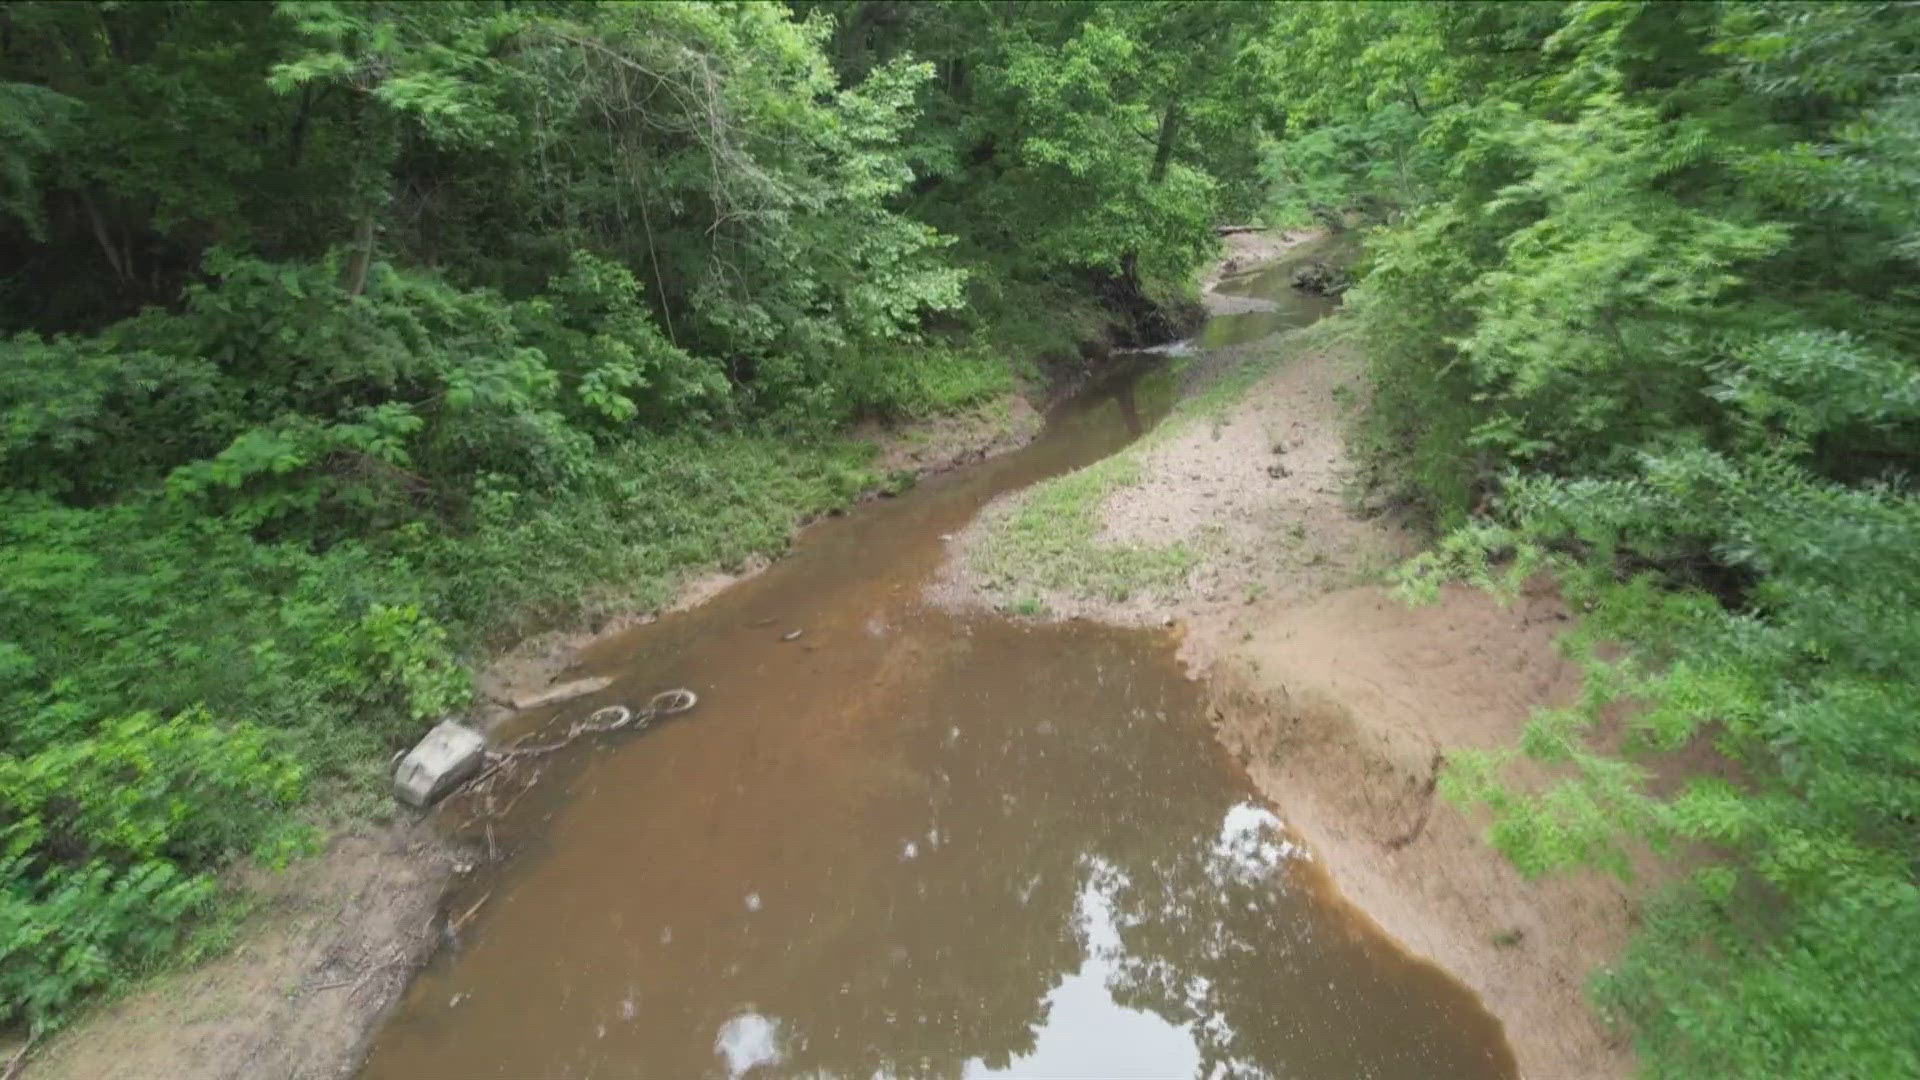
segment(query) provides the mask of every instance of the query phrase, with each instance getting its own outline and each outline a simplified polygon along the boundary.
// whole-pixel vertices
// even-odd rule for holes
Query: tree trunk
[[[1155,151],[1148,177],[1149,184],[1158,185],[1164,182],[1170,164],[1183,116],[1182,108],[1177,103],[1169,105],[1160,122],[1155,142]],[[1122,276],[1127,287],[1136,297],[1142,295],[1142,284],[1139,274],[1139,254],[1137,249],[1130,249],[1122,255]]]
[[[369,211],[362,215],[356,229],[355,248],[347,264],[343,269],[340,286],[352,296],[358,296],[364,291],[374,247],[374,228],[373,213]]]
[[[302,88],[302,92],[289,133],[287,163],[289,168],[298,168],[303,157],[306,137],[311,115],[316,99],[312,83]]]
[[[1159,126],[1154,159],[1149,173],[1149,183],[1157,185],[1164,181],[1170,162],[1183,117],[1183,111],[1177,103],[1169,106]]]
[[[97,204],[87,192],[83,190],[79,192],[79,199],[88,217],[94,238],[118,280],[124,283],[131,279],[132,268],[114,243],[108,226]]]

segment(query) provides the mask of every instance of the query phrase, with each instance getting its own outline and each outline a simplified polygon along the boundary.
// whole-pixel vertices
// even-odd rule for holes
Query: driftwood
[[[511,701],[515,708],[523,711],[601,691],[611,685],[613,680],[607,677],[592,677],[554,685],[538,691],[514,696]]]
[[[12,1080],[19,1075],[20,1070],[38,1039],[38,1034],[28,1036],[27,1040],[18,1050],[7,1064],[4,1073],[0,1073],[0,1080]]]
[[[460,797],[474,810],[475,818],[486,823],[489,860],[498,856],[491,821],[504,817],[539,780],[544,769],[538,763],[547,755],[563,749],[584,736],[625,730],[642,731],[656,719],[681,714],[696,705],[698,698],[691,690],[673,689],[654,695],[638,712],[622,705],[606,706],[569,725],[563,736],[542,743],[532,732],[506,747],[485,752],[485,766],[473,777],[449,792],[446,803]]]
[[[1256,225],[1215,225],[1216,234],[1222,236],[1243,233],[1269,231],[1269,227]]]

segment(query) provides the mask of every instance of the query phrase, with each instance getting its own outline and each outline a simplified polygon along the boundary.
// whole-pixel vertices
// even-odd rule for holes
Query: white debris
[[[410,805],[423,808],[430,805],[475,774],[482,763],[486,739],[480,734],[452,720],[445,720],[436,725],[419,743],[400,760],[393,775],[394,792],[397,798]]]

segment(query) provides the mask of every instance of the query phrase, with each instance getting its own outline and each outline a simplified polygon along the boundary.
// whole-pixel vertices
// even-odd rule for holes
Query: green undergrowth
[[[746,433],[639,440],[599,456],[577,481],[553,491],[482,490],[462,528],[409,523],[386,534],[326,546],[267,539],[159,496],[82,510],[15,493],[0,513],[0,695],[6,753],[0,756],[0,804],[5,816],[0,871],[14,885],[0,892],[0,994],[13,1014],[40,1025],[62,1016],[79,994],[158,966],[192,943],[225,901],[214,870],[243,855],[278,862],[314,848],[320,821],[352,821],[378,809],[385,761],[437,717],[461,712],[471,699],[470,671],[494,644],[601,609],[659,604],[691,573],[780,551],[798,522],[850,501],[870,482],[867,447],[835,437],[802,444]]]
[[[420,561],[441,585],[444,609],[473,647],[499,643],[605,609],[655,607],[669,600],[689,575],[714,568],[736,570],[752,558],[781,552],[797,523],[849,503],[876,480],[866,465],[872,449],[847,438],[831,438],[800,446],[770,436],[740,434],[651,440],[624,447],[604,461],[581,488],[557,499],[519,492],[498,492],[478,507],[480,526],[470,538],[423,543]]]
[[[872,447],[844,433],[854,417],[910,420],[994,405],[1020,378],[1002,335],[965,329],[842,354],[832,375],[777,402],[719,403],[705,426],[665,421],[653,432],[624,422],[634,406],[576,372],[585,346],[552,330],[557,303],[519,305],[396,274],[373,300],[345,301],[322,274],[260,274],[247,265],[180,315],[151,313],[91,339],[18,337],[4,343],[10,424],[0,466],[39,462],[37,481],[0,490],[0,882],[0,1018],[55,1025],[83,996],[176,961],[237,897],[219,885],[222,869],[245,857],[280,862],[315,848],[325,832],[385,813],[384,764],[436,720],[472,704],[472,672],[495,650],[533,632],[665,603],[689,576],[781,552],[797,524],[849,503],[884,480],[871,470]],[[412,401],[316,419],[283,413],[248,427],[250,402],[197,368],[190,352],[244,339],[223,320],[241,302],[277,311],[302,304],[297,289],[332,301],[303,312],[315,355],[353,379],[384,364],[414,365]],[[604,331],[590,346],[614,354],[661,347],[638,323],[625,342]],[[195,380],[206,403],[184,420],[157,410]],[[118,432],[131,424],[170,433],[138,457]],[[167,394],[115,373],[132,358],[151,365]],[[493,338],[448,320],[408,334],[452,308]],[[348,337],[354,348],[322,350],[329,337]],[[612,274],[616,303],[630,283]]]
[[[1590,975],[1589,993],[1602,1018],[1629,1030],[1643,1077],[1920,1077],[1920,1027],[1914,1020],[1920,949],[1920,625],[1920,313],[1913,285],[1920,247],[1913,179],[1920,171],[1920,10],[1890,3],[1707,3],[1291,5],[1282,16],[1295,47],[1274,54],[1295,123],[1270,157],[1277,200],[1327,218],[1370,222],[1365,273],[1349,298],[1367,356],[1369,409],[1355,450],[1364,467],[1439,529],[1434,548],[1401,571],[1408,595],[1428,599],[1449,579],[1513,593],[1551,578],[1574,615],[1561,644],[1585,675],[1578,699],[1537,711],[1513,747],[1449,753],[1440,790],[1471,813],[1488,815],[1490,840],[1525,877],[1599,869],[1635,882],[1632,939]]]
[[[1035,374],[1031,364],[1011,361],[1010,357],[1032,357],[1025,335],[985,327],[981,331],[953,335],[949,340],[878,352],[848,364],[850,393],[845,396],[845,403],[853,415],[878,417],[890,421],[921,419],[966,410],[1017,390],[1021,377]]]
[[[982,520],[983,539],[970,555],[971,566],[992,594],[1012,598],[1010,610],[1037,604],[1035,592],[1091,601],[1122,602],[1139,595],[1170,597],[1179,591],[1204,552],[1207,534],[1203,529],[1196,539],[1161,544],[1116,542],[1104,536],[1100,510],[1111,497],[1141,481],[1146,457],[1156,445],[1198,422],[1216,422],[1265,377],[1306,350],[1332,341],[1342,332],[1334,319],[1205,357],[1211,371],[1186,370],[1171,374],[1197,388],[1175,404],[1166,419],[1128,447],[1089,466],[1040,482],[1017,496],[1009,510]]]
[[[845,350],[810,383],[734,390],[667,343],[636,313],[632,278],[585,257],[551,295],[522,303],[380,266],[368,297],[345,297],[328,271],[237,261],[178,313],[153,311],[92,336],[0,339],[1,476],[0,575],[0,1019],[54,1025],[85,995],[172,961],[233,897],[219,886],[221,870],[246,857],[279,862],[314,848],[325,831],[384,813],[384,764],[432,723],[472,704],[472,673],[493,651],[532,632],[665,602],[690,575],[781,552],[796,526],[875,487],[871,447],[844,434],[862,416],[901,421],[990,407],[1019,382],[1006,334],[967,326]],[[219,374],[203,355],[248,355],[254,321],[277,321],[292,388]],[[381,405],[308,404],[305,382],[315,373]],[[640,385],[678,400],[648,428],[634,422],[656,401]]]
[[[1020,593],[1041,590],[1083,598],[1120,602],[1140,593],[1162,593],[1178,587],[1198,557],[1186,544],[1152,545],[1114,543],[1102,539],[1101,507],[1112,493],[1137,481],[1141,470],[1138,458],[1125,453],[1035,486],[1010,513],[987,524],[986,542],[975,556],[975,567],[994,591]]]

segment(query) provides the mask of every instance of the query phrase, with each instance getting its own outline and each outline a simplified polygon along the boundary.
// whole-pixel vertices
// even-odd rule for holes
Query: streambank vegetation
[[[591,611],[661,602],[688,573],[780,550],[797,520],[847,502],[872,481],[866,452],[842,434],[855,421],[924,417],[1003,395],[1037,363],[1165,334],[1223,219],[1250,214],[1265,96],[1251,49],[1273,11],[1230,5],[968,5],[794,4],[24,2],[0,9],[0,592],[0,1019],[42,1030],[95,991],[178,951],[222,898],[221,869],[244,857],[280,862],[312,847],[327,821],[372,812],[388,755],[472,700],[471,670],[493,647]]]
[[[1416,596],[1458,579],[1505,591],[1551,579],[1580,616],[1567,642],[1586,671],[1579,699],[1535,716],[1518,747],[1450,758],[1441,791],[1492,816],[1492,841],[1531,876],[1587,865],[1625,872],[1646,850],[1680,860],[1622,955],[1593,974],[1594,1006],[1625,1027],[1649,1076],[1902,1076],[1920,1073],[1920,727],[1919,321],[1913,283],[1920,250],[1920,12],[1896,3],[903,4],[477,3],[9,3],[0,15],[0,643],[0,1018],[45,1028],[89,994],[174,951],[220,897],[218,872],[238,858],[288,859],[313,843],[315,805],[360,814],[389,751],[470,699],[470,668],[491,646],[597,605],[658,602],[687,571],[780,549],[794,520],[853,498],[870,472],[848,424],[929,415],[1003,394],[1028,362],[1169,337],[1226,221],[1354,233],[1361,249],[1346,307],[1367,383],[1354,450],[1379,499],[1409,508],[1433,541],[1400,575]],[[1543,789],[1509,782],[1517,755],[1549,762],[1564,779]],[[1683,752],[1712,766],[1658,781],[1652,763]]]

